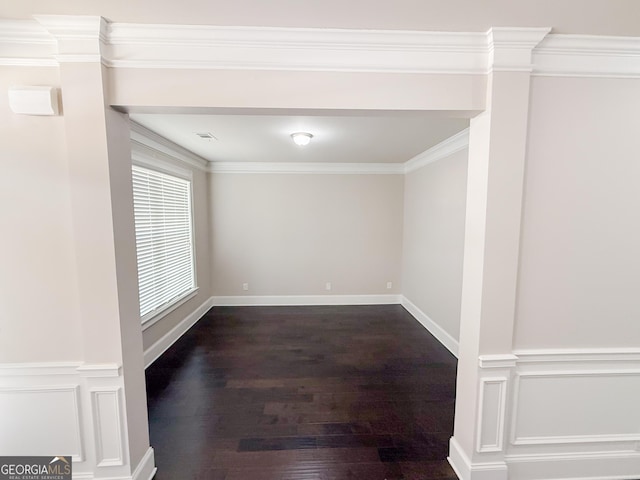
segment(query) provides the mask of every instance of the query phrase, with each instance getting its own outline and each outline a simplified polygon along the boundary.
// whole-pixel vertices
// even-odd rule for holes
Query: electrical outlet
[[[249,289],[249,284],[247,283],[243,283],[242,287],[244,291],[248,291]]]
[[[325,287],[326,290],[329,291],[333,288],[332,287],[331,282],[326,282]]]
[[[393,282],[387,282],[387,289],[392,289],[393,284],[391,283]]]

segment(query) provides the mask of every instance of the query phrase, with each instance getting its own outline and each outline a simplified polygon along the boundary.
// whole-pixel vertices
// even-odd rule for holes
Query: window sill
[[[186,292],[171,303],[168,304],[159,309],[149,313],[141,318],[142,329],[144,331],[149,328],[170,313],[197,295],[198,291],[198,287],[196,287]]]

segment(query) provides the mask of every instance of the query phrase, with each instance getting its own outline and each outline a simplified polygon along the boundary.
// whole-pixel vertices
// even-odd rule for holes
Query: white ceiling
[[[12,0],[2,2],[2,16],[9,18],[29,18],[36,14],[101,15],[115,22],[128,22],[152,24],[176,24],[299,27],[483,32],[494,26],[523,27],[553,27],[553,33],[636,36],[640,35],[640,0],[376,0],[258,0],[188,0],[179,2],[171,0]]]
[[[460,118],[447,118],[426,113],[400,114],[372,114],[306,115],[294,116],[290,115],[188,114],[138,114],[131,114],[132,120],[209,161],[242,162],[318,162],[341,163],[403,163],[467,127],[469,120]],[[290,135],[300,130],[314,135],[310,145],[302,148],[294,144]],[[204,140],[196,136],[200,132],[210,132],[217,140]]]

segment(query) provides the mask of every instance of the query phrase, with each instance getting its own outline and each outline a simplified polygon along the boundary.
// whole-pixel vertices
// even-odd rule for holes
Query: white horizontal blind
[[[167,305],[195,287],[192,236],[191,181],[134,165],[132,169],[135,223],[140,303],[140,316],[144,316]]]

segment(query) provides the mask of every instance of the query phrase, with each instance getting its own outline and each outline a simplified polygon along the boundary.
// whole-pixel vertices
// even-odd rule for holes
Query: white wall
[[[539,348],[637,347],[640,343],[640,202],[640,119],[640,84],[639,80],[609,79],[534,78],[532,83],[531,106],[522,228],[521,253],[516,319],[515,349]]]
[[[39,117],[13,114],[9,109],[7,92],[10,85],[60,85],[58,68],[38,68],[22,69],[0,66],[0,144],[2,148],[2,173],[0,177],[0,251],[4,252],[0,271],[0,362],[76,361],[82,358],[82,350],[78,296],[78,283],[75,266],[71,208],[69,192],[69,173],[66,155],[64,117]]]
[[[468,148],[406,174],[405,179],[403,253],[402,269],[403,273],[402,292],[405,297],[439,326],[457,343],[459,339],[465,216],[466,188]]]
[[[211,197],[212,287],[214,296],[260,295],[385,294],[400,292],[401,274],[403,179],[401,175],[216,174],[210,177]],[[325,282],[332,282],[332,291],[325,290]],[[249,283],[249,291],[243,291],[242,283]],[[393,289],[385,288],[388,281],[393,283]]]
[[[0,143],[2,147],[3,173],[0,177],[0,248],[5,252],[0,273],[0,409],[7,418],[0,434],[0,451],[12,455],[45,455],[54,450],[74,458],[74,474],[86,478],[127,478],[149,476],[154,467],[153,452],[149,445],[142,359],[142,335],[137,323],[137,291],[127,116],[104,107],[102,65],[89,62],[63,65],[59,68],[21,67],[0,67]],[[13,114],[8,107],[6,92],[11,85],[51,85],[63,91],[61,115],[37,117]]]
[[[531,85],[513,346],[507,351],[479,355],[475,363],[479,373],[477,383],[462,385],[468,395],[471,389],[478,399],[478,420],[469,422],[469,411],[456,411],[456,429],[463,423],[470,425],[471,439],[455,433],[450,455],[465,479],[507,479],[526,480],[608,478],[636,479],[640,472],[640,413],[635,399],[640,388],[640,302],[637,292],[640,281],[640,221],[640,188],[639,138],[640,80],[634,79],[532,77]],[[475,326],[463,323],[463,339]],[[462,374],[459,364],[458,374],[459,388]]]

